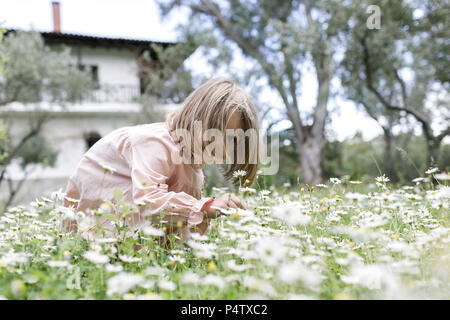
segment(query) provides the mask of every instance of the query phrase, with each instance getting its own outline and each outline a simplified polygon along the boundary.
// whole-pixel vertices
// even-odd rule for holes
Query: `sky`
[[[173,42],[177,40],[176,25],[187,21],[186,11],[180,10],[175,12],[165,19],[161,18],[157,4],[152,0],[60,0],[61,14],[61,28],[63,33],[74,33],[88,35],[129,38]],[[15,28],[24,30],[53,31],[53,20],[50,0],[0,0],[0,26],[8,28]],[[338,97],[330,99],[328,110],[332,110],[330,128],[334,133],[331,138],[341,140],[352,136],[358,131],[363,134],[364,139],[370,139],[382,133],[377,123],[366,115],[362,110],[358,110],[352,102],[343,100]],[[302,111],[312,110],[316,99],[317,84],[313,74],[307,71],[303,77],[299,101]],[[187,67],[197,74],[219,75],[209,68],[204,61],[201,53],[197,50],[186,62]],[[275,100],[274,93],[267,91],[262,99],[266,101]],[[279,130],[289,125],[289,121],[284,121],[278,126]]]

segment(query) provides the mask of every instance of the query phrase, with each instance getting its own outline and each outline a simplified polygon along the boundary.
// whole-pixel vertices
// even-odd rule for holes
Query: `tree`
[[[348,56],[341,62],[343,67],[340,71],[342,90],[345,97],[355,103],[360,107],[373,119],[377,122],[383,131],[384,143],[383,161],[380,165],[382,170],[392,181],[396,179],[397,173],[396,162],[394,161],[395,143],[396,137],[393,129],[407,126],[406,119],[402,117],[396,112],[385,108],[382,103],[379,102],[377,98],[372,95],[370,91],[366,88],[364,83],[356,79],[353,72],[348,72],[348,70],[352,68],[352,56]]]
[[[381,0],[369,2],[382,8],[381,30],[372,30],[367,27],[365,14],[359,7],[355,7],[354,14],[349,21],[354,25],[349,34],[344,61],[343,61],[345,85],[352,88],[346,92],[353,92],[352,97],[358,96],[358,102],[367,106],[366,111],[378,104],[384,109],[380,112],[385,115],[394,113],[403,118],[409,116],[419,122],[427,142],[427,161],[429,166],[438,161],[440,143],[450,132],[448,108],[448,75],[449,71],[448,56],[449,47],[448,40],[448,24],[450,6],[444,1],[435,0],[426,2],[404,1],[388,1]],[[444,125],[443,129],[438,133],[433,129],[440,119]]]
[[[187,38],[171,46],[163,47],[152,43],[151,48],[155,55],[153,59],[150,58],[150,51],[145,51],[141,58],[142,63],[150,63],[157,60],[157,66],[153,67],[148,76],[148,84],[144,94],[156,97],[160,103],[180,103],[193,91],[192,82],[192,75],[190,71],[185,68],[184,63],[187,57],[195,51],[197,44],[193,38]]]
[[[7,130],[5,125],[1,118],[0,120],[0,164],[7,156]],[[4,76],[6,73],[4,70],[4,66],[6,61],[6,57],[2,53],[2,48],[4,36],[5,32],[6,34],[6,29],[4,29],[0,28],[0,76]],[[0,112],[1,114],[1,110],[0,108]]]
[[[28,122],[28,128],[21,136],[13,135],[10,127],[5,128],[3,141],[0,152],[4,156],[0,157],[0,187],[6,180],[10,196],[6,200],[6,205],[9,205],[17,194],[32,167],[37,164],[52,165],[56,157],[56,153],[40,134],[44,125],[52,116],[40,106],[43,101],[64,106],[68,103],[82,100],[89,93],[92,86],[89,74],[78,70],[73,62],[69,49],[53,50],[46,46],[40,34],[36,32],[17,31],[8,33],[1,43],[0,52],[1,61],[0,88],[0,106],[6,106],[12,102],[18,102],[27,107],[26,117]],[[19,161],[25,173],[23,178],[14,185],[12,177],[8,175],[9,166],[15,160]],[[8,116],[8,110],[3,110],[2,118],[14,123],[14,119]]]
[[[327,107],[331,81],[335,68],[333,57],[340,28],[345,25],[348,13],[341,1],[324,1],[268,0],[245,2],[235,0],[224,2],[209,0],[192,1],[177,0],[159,3],[165,15],[176,7],[181,6],[192,9],[188,27],[184,26],[186,32],[191,32],[195,35],[216,34],[213,30],[220,30],[223,38],[216,41],[221,44],[219,49],[229,50],[219,57],[230,57],[229,43],[236,45],[247,58],[254,62],[255,66],[249,70],[247,79],[265,77],[269,86],[279,95],[287,117],[291,122],[294,132],[298,159],[301,164],[301,175],[303,182],[310,184],[318,183],[322,177],[323,150],[325,143],[324,129],[328,114]],[[299,103],[302,68],[306,60],[312,63],[318,86],[316,104],[312,113],[305,117],[301,117]],[[229,59],[222,59],[226,64]]]

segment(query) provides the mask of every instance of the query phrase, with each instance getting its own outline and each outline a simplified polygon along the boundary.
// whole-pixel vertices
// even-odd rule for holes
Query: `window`
[[[96,65],[87,65],[79,64],[78,67],[78,69],[82,71],[86,70],[90,73],[92,82],[93,82],[95,90],[100,88],[98,72],[98,66]]]
[[[87,147],[87,149],[90,149],[96,142],[102,138],[100,134],[99,133],[95,131],[91,131],[91,132],[86,133],[85,132],[84,137]]]

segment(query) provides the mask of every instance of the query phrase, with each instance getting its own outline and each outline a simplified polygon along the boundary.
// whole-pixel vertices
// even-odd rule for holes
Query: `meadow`
[[[370,181],[352,181],[347,178],[333,178],[326,183],[311,187],[301,184],[277,188],[266,186],[257,189],[241,187],[238,194],[245,199],[247,209],[224,210],[220,217],[212,220],[210,231],[206,235],[193,234],[193,239],[185,242],[170,235],[171,248],[160,247],[156,238],[165,237],[165,230],[157,226],[147,228],[130,237],[122,218],[128,207],[121,200],[120,191],[115,196],[116,202],[107,202],[94,214],[108,216],[116,222],[117,235],[86,241],[77,233],[61,232],[61,219],[82,220],[84,215],[62,206],[64,195],[60,190],[50,196],[37,199],[28,206],[17,206],[0,215],[0,298],[7,299],[450,299],[450,198],[449,175],[434,168],[405,186],[393,186],[384,175]],[[217,195],[227,191],[222,188],[213,188],[213,194]]]

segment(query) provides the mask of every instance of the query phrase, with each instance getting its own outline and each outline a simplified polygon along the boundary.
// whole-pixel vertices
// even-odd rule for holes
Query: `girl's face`
[[[236,110],[236,111],[233,112],[229,118],[224,130],[223,134],[226,134],[226,130],[233,130],[242,129],[244,125],[240,112]],[[222,159],[216,158],[216,154],[214,149],[211,155],[214,159],[215,158],[214,162],[219,161],[220,164],[221,160],[225,161],[226,160],[227,152],[226,144],[227,144],[233,145],[235,148],[236,142],[237,142],[233,136],[228,136],[226,137],[226,142],[227,143],[222,145],[223,150],[222,155]],[[206,150],[205,149],[208,144],[206,141],[202,142],[203,146],[203,150]],[[205,159],[203,159],[203,163],[205,163]]]
[[[234,111],[229,120],[227,124],[226,129],[239,129],[243,128],[244,124],[241,118],[241,114],[238,110]]]

